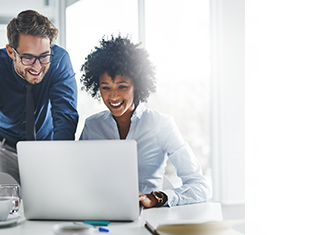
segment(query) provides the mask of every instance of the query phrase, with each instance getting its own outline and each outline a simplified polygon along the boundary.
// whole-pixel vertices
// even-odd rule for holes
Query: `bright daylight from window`
[[[210,151],[210,60],[209,1],[162,0],[164,1],[145,1],[145,46],[150,55],[153,62],[157,68],[157,92],[149,97],[148,107],[173,116],[185,140],[191,146],[201,163],[205,177],[211,182]],[[80,90],[80,68],[85,58],[93,47],[97,45],[103,35],[109,36],[113,34],[130,35],[134,42],[138,44],[138,1],[126,0],[116,1],[82,0],[67,8],[67,49],[71,57],[79,87],[79,98],[78,107],[80,119],[76,135],[76,140],[80,136],[84,123],[85,118],[106,108],[104,104],[93,99],[85,92]],[[173,175],[172,165],[168,164],[166,175]],[[90,8],[95,10],[86,11]],[[80,15],[79,12],[86,12]]]

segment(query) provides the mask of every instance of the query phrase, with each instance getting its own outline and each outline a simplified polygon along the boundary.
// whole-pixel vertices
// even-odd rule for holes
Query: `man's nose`
[[[36,58],[36,60],[34,64],[33,63],[32,68],[36,70],[40,70],[41,67],[40,58]]]

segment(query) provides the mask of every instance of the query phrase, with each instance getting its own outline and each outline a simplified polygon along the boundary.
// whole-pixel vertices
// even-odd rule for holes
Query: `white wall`
[[[51,0],[47,1],[43,0],[0,0],[0,24],[8,24],[10,20],[18,15],[21,11],[26,10],[35,10],[49,18],[58,29],[60,30],[59,12],[60,0]],[[60,45],[60,37],[59,34],[55,44]],[[3,37],[0,42],[1,43],[0,48],[4,47],[3,46]],[[7,43],[6,37],[4,42]]]
[[[7,43],[6,32],[6,25],[4,24],[0,24],[0,48],[4,48]]]
[[[1,18],[8,18],[10,21],[12,17],[13,17],[17,15],[20,11],[30,9],[36,10],[43,14],[49,18],[53,18],[54,14],[54,12],[52,8],[56,3],[57,5],[57,1],[50,0],[48,5],[45,5],[45,1],[43,0],[0,0],[0,6],[1,6],[0,10]]]
[[[244,138],[245,134],[244,122],[245,120],[245,95],[244,86],[245,82],[244,71],[244,0],[218,0],[213,2],[217,9],[217,15],[214,19],[217,29],[217,35],[212,39],[217,39],[217,45],[218,54],[216,59],[218,67],[214,71],[214,76],[216,74],[218,81],[213,84],[217,85],[219,94],[212,96],[219,100],[214,111],[218,111],[218,114],[213,113],[213,118],[217,118],[219,126],[213,126],[213,132],[218,131],[218,140],[219,146],[213,143],[219,149],[215,158],[214,164],[219,164],[219,170],[216,165],[212,168],[220,171],[217,179],[220,183],[220,188],[218,188],[221,202],[227,204],[242,204],[245,200],[245,176],[244,172],[245,158],[244,148],[245,142]],[[218,91],[214,87],[212,91]],[[213,100],[214,104],[217,101]]]
[[[246,221],[251,225],[246,228],[247,234],[271,235],[294,234],[317,234],[319,230],[319,218],[317,214],[320,208],[319,172],[320,142],[320,111],[319,107],[320,95],[319,89],[320,85],[320,33],[319,29],[320,15],[320,1],[311,0],[303,1],[293,1],[283,0],[263,1],[247,0],[246,5],[246,182],[249,192],[246,197],[247,201]]]

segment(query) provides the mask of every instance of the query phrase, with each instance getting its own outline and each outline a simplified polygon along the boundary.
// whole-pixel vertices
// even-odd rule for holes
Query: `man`
[[[23,140],[74,140],[74,136],[78,121],[78,114],[76,109],[77,101],[77,87],[74,73],[68,53],[63,49],[53,43],[58,34],[58,30],[53,25],[48,18],[32,10],[28,10],[22,12],[8,24],[7,31],[8,43],[5,48],[0,50],[0,171],[9,173],[20,183],[17,158],[16,147],[17,142]],[[33,94],[27,96],[27,89]],[[34,131],[28,134],[27,128]]]

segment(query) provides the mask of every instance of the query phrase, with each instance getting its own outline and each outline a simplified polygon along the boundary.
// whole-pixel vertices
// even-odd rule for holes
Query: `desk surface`
[[[173,211],[172,209],[179,210],[179,208],[184,209],[182,208],[186,206],[178,206],[180,207],[166,208],[154,208],[142,210],[141,215],[139,220],[132,222],[111,222],[107,228],[111,231],[108,233],[95,232],[95,234],[99,234],[136,235],[152,235],[144,226],[146,220],[152,218],[152,219],[163,218],[166,214],[166,217],[172,217]],[[39,234],[44,235],[53,235],[53,226],[56,224],[67,223],[71,223],[64,221],[34,221],[26,220],[23,214],[23,209],[19,213],[20,213],[21,219],[16,223],[9,226],[4,227],[0,227],[0,231],[1,235],[35,235]],[[221,204],[217,203],[204,203],[211,208],[211,212],[214,211],[211,215],[213,220],[222,220]],[[220,235],[238,235],[242,234],[231,229],[224,232]],[[203,207],[203,203],[198,205]]]

